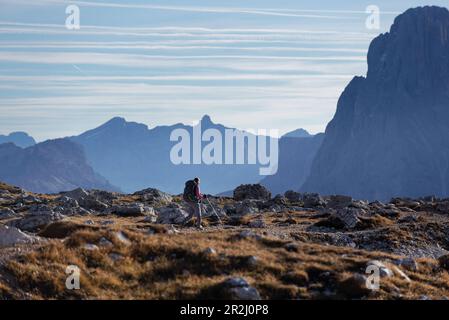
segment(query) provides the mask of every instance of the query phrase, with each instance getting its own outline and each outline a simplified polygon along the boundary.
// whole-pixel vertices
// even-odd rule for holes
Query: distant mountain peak
[[[314,136],[310,134],[307,130],[301,128],[287,133],[282,137],[297,138],[306,138]]]
[[[105,123],[104,125],[106,126],[110,126],[125,125],[127,122],[125,118],[121,117],[115,117]]]
[[[205,125],[213,125],[214,123],[212,121],[210,116],[206,114],[206,115],[203,116],[201,120],[201,124],[204,126]]]
[[[25,132],[13,132],[8,135],[0,135],[0,144],[5,143],[13,143],[17,146],[23,148],[24,148],[35,145],[36,143],[34,139]]]

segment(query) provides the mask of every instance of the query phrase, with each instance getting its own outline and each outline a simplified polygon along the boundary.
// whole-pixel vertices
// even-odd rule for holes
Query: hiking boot
[[[198,230],[204,230],[204,227],[200,225],[196,227]]]

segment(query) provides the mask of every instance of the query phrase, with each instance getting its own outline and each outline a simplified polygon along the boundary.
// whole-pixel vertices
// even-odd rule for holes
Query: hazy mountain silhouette
[[[217,193],[234,188],[242,183],[254,183],[260,180],[259,165],[207,165],[203,164],[195,165],[174,165],[170,159],[170,151],[177,142],[170,142],[170,135],[174,129],[185,129],[192,135],[193,127],[182,124],[177,124],[170,126],[160,126],[150,129],[145,125],[127,121],[122,118],[114,118],[104,124],[71,139],[84,147],[89,162],[96,171],[106,178],[113,184],[118,186],[128,193],[151,186],[172,193],[179,193],[183,191],[185,181],[196,176],[202,177],[202,189],[209,193]],[[202,131],[210,128],[217,129],[224,135],[225,126],[213,123],[209,116],[204,116],[201,120]],[[207,144],[203,142],[203,146]]]
[[[268,176],[260,182],[269,189],[274,194],[283,194],[285,191],[292,190],[298,191],[304,183],[309,174],[312,163],[318,150],[321,145],[324,138],[324,134],[310,135],[305,130],[299,129],[292,134],[287,134],[282,137],[279,142],[279,163],[278,172],[272,176]],[[296,133],[300,133],[299,137],[295,137]],[[308,135],[304,135],[306,132]]]
[[[0,135],[0,144],[7,143],[13,143],[17,146],[23,148],[24,148],[35,145],[36,143],[34,139],[26,133],[24,132],[14,132],[7,135]]]
[[[300,128],[293,131],[289,132],[282,136],[285,138],[306,138],[314,136],[312,135],[307,131],[304,129]]]
[[[355,77],[346,88],[339,100],[335,116],[327,127],[324,140],[312,166],[310,175],[302,189],[326,194],[347,194],[357,198],[378,199],[387,199],[394,196],[406,196],[415,197],[427,195],[449,196],[449,12],[446,8],[432,7],[421,7],[409,10],[396,18],[389,33],[382,34],[372,41],[368,55],[368,72],[366,77]]]
[[[24,149],[18,147],[12,143],[8,143],[0,145],[0,180],[12,184],[19,186],[30,191],[42,193],[55,193],[74,189],[80,187],[89,189],[118,190],[105,179],[96,173],[87,163],[82,147],[67,139],[59,139],[55,140],[49,140]]]

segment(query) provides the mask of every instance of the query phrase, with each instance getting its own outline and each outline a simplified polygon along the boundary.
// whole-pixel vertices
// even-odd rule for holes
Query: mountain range
[[[14,132],[7,135],[0,135],[0,144],[8,143],[12,143],[19,147],[24,148],[35,145],[36,143],[34,139],[26,133],[24,132]]]
[[[151,186],[172,193],[181,193],[184,188],[184,182],[197,176],[201,177],[203,189],[212,194],[221,192],[225,190],[232,189],[243,183],[257,183],[260,179],[258,164],[227,165],[210,164],[183,164],[177,165],[173,164],[170,158],[170,151],[177,141],[170,141],[170,134],[177,129],[185,129],[192,138],[194,126],[179,124],[169,126],[160,126],[150,129],[145,125],[127,121],[122,118],[114,118],[101,126],[69,139],[83,146],[90,163],[95,171],[106,177],[113,184],[129,192],[143,189]],[[216,129],[225,137],[225,130],[230,128],[213,122],[206,114],[196,126],[201,125],[201,133],[208,129]],[[244,150],[248,153],[248,141],[245,141]],[[191,143],[189,154],[193,154],[193,143]],[[237,147],[233,146],[234,153]],[[202,142],[203,147],[207,144]]]
[[[368,69],[366,76],[356,76],[347,86],[338,100],[336,113],[323,134],[312,135],[300,128],[283,136],[279,141],[278,173],[264,178],[259,175],[260,164],[242,165],[175,165],[170,160],[170,151],[176,142],[170,141],[170,134],[177,129],[185,129],[190,135],[199,124],[203,130],[213,128],[224,134],[227,127],[213,122],[209,116],[204,116],[198,125],[192,126],[181,124],[149,128],[145,125],[116,118],[94,129],[73,137],[36,144],[32,138],[22,132],[0,137],[0,143],[13,142],[0,145],[0,179],[39,192],[59,191],[78,186],[97,188],[116,189],[131,192],[151,186],[172,193],[181,193],[185,181],[196,176],[201,176],[203,189],[213,194],[231,190],[240,184],[261,182],[275,194],[291,190],[324,194],[341,194],[367,200],[385,200],[398,196],[417,197],[429,195],[449,197],[449,10],[438,7],[419,7],[407,11],[396,18],[389,32],[380,35],[372,41],[367,55]],[[244,147],[248,152],[248,142]]]
[[[103,190],[118,191],[119,189],[111,185],[107,180],[96,173],[88,164],[82,147],[74,143],[67,139],[58,139],[54,140],[50,140],[25,148],[21,148],[12,143],[0,144],[0,180],[19,186],[27,190],[42,193],[56,193],[60,191],[66,191],[81,187],[88,189],[94,188]]]

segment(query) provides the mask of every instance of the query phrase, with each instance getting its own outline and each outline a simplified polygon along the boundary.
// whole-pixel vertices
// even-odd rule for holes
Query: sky
[[[103,1],[25,0],[0,0],[0,135],[16,131],[25,131],[39,141],[78,134],[98,126],[115,116],[146,124],[150,127],[180,123],[191,124],[207,113],[214,122],[242,129],[278,129],[281,134],[302,127],[312,133],[323,132],[334,114],[339,96],[353,76],[365,75],[367,70],[366,56],[371,40],[381,33],[387,32],[395,17],[410,7],[425,5],[448,6],[448,1],[361,0],[317,1],[283,0],[226,0]],[[66,29],[66,7],[76,5],[80,11],[80,30]],[[380,28],[367,28],[366,22],[370,14],[365,11],[370,4],[380,8]]]

